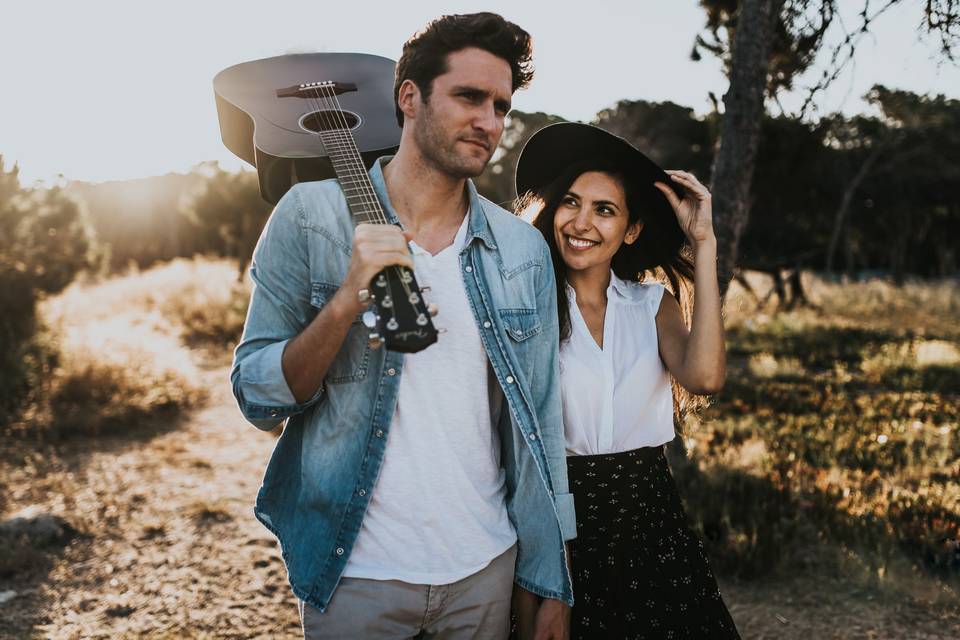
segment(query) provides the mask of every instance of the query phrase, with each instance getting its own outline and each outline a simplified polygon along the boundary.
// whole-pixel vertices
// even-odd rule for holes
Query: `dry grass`
[[[181,261],[103,281],[79,281],[41,306],[41,314],[60,350],[58,361],[43,384],[43,389],[29,410],[11,427],[9,432],[38,440],[110,435],[147,426],[169,426],[181,412],[201,404],[207,392],[196,382],[199,371],[189,351],[181,347],[184,341],[203,339],[196,336],[224,335],[242,324],[242,311],[236,310],[242,287],[235,284],[233,267],[224,261]]]
[[[770,305],[761,308],[744,290],[732,286],[727,308],[730,371],[726,388],[687,433],[688,458],[675,457],[675,468],[694,521],[704,535],[715,564],[725,575],[746,578],[794,573],[813,575],[838,569],[863,586],[888,588],[912,596],[957,604],[960,589],[960,296],[958,282],[910,283],[900,288],[884,281],[838,284],[804,273],[804,284],[815,307],[780,313]],[[763,299],[764,276],[749,274],[748,279]]]
[[[673,455],[674,470],[694,524],[702,534],[743,637],[930,638],[960,637],[960,557],[955,541],[960,535],[960,307],[957,283],[911,283],[899,289],[886,282],[836,284],[807,274],[803,277],[816,308],[780,312],[732,289],[727,308],[730,366],[727,388],[687,431],[687,457]],[[62,339],[64,357],[50,382],[64,427],[99,437],[66,439],[17,450],[13,464],[0,457],[0,516],[34,504],[68,519],[80,534],[65,550],[0,554],[0,566],[16,567],[0,577],[0,591],[13,587],[20,595],[0,615],[0,635],[52,637],[298,637],[297,618],[279,555],[271,538],[253,518],[250,508],[272,444],[271,438],[244,425],[230,398],[225,361],[242,324],[247,292],[228,262],[200,260],[175,262],[105,282],[78,284],[43,306],[44,317]],[[210,403],[173,429],[142,432],[135,423],[192,406],[207,389]],[[85,413],[102,416],[99,423],[82,424]],[[765,286],[761,276],[750,275],[759,292]]]

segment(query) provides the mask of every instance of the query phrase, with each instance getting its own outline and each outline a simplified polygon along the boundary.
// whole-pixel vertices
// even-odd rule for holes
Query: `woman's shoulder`
[[[613,288],[619,296],[620,300],[629,304],[649,307],[655,312],[659,307],[665,288],[661,283],[654,281],[639,282],[623,280],[613,275],[612,282]]]

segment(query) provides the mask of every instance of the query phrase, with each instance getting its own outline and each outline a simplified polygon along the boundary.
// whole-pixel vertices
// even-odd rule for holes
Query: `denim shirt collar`
[[[472,180],[467,179],[466,186],[468,191],[469,203],[467,236],[461,252],[465,251],[474,239],[479,239],[490,249],[496,250],[497,246],[489,225],[476,188]],[[389,221],[394,224],[399,224],[399,219],[390,201],[383,173],[383,168],[394,156],[383,156],[375,161],[369,172],[369,176],[375,191]]]

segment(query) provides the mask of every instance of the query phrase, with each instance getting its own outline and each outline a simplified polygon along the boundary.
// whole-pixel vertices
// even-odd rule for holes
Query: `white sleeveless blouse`
[[[567,285],[572,336],[561,344],[560,359],[562,398],[567,455],[589,455],[613,453],[644,447],[663,445],[674,438],[673,407],[671,381],[659,355],[656,315],[665,289],[660,283],[643,284],[621,280],[611,273],[611,282],[608,288],[602,351],[593,339],[580,312],[573,288]]]

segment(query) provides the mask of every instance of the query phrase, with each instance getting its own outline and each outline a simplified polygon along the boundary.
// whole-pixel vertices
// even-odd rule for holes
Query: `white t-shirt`
[[[672,386],[659,354],[656,317],[665,288],[657,283],[643,284],[621,280],[611,273],[611,282],[608,286],[602,349],[597,345],[581,315],[573,288],[567,285],[572,336],[561,344],[560,359],[562,395],[567,455],[589,455],[621,452],[638,448],[662,445],[674,438]]]
[[[500,462],[500,444],[495,425],[504,396],[491,372],[462,280],[459,253],[465,242],[469,215],[465,217],[452,245],[433,256],[411,242],[418,285],[431,288],[424,298],[440,307],[435,325],[447,329],[433,346],[417,353],[405,355],[397,403],[387,441],[384,461],[357,539],[343,576],[383,580],[393,579],[415,584],[446,585],[476,573],[517,541],[516,534],[507,514],[505,475]]]

